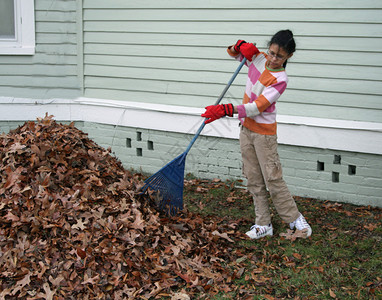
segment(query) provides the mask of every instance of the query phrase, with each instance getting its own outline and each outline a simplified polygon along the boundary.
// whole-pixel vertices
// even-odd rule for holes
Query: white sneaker
[[[267,225],[269,226],[264,226],[256,225],[256,224],[251,227],[250,231],[246,232],[246,234],[249,238],[254,239],[258,239],[269,235],[270,236],[274,235],[273,234],[273,229],[272,224]]]
[[[300,215],[295,221],[290,223],[290,229],[292,229],[292,230],[296,228],[298,230],[306,230],[307,234],[306,237],[307,237],[311,236],[312,232],[311,226],[308,224],[306,220],[302,214],[300,214]]]

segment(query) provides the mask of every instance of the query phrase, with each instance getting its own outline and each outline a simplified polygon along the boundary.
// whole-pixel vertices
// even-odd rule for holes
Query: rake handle
[[[214,105],[218,105],[221,101],[225,95],[229,88],[232,84],[236,77],[239,73],[241,69],[245,63],[247,59],[245,58],[244,58],[239,65],[229,81],[225,87],[221,94],[217,100]],[[188,146],[184,153],[184,156],[188,153],[198,137],[204,128],[206,124],[205,125],[205,120],[208,118],[205,118],[203,122],[197,131],[195,135]]]

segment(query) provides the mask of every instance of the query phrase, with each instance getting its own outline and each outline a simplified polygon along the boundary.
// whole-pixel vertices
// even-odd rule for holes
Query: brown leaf
[[[77,254],[81,259],[85,259],[86,255],[86,252],[80,248],[77,248],[76,251]]]
[[[373,231],[378,227],[377,224],[373,224],[369,223],[371,224],[364,225],[364,229],[365,228],[370,231]]]
[[[216,230],[212,232],[212,235],[215,235],[225,239],[229,241],[230,242],[234,242],[234,240],[230,239],[227,233],[220,233]]]
[[[303,256],[298,253],[293,253],[292,255],[297,259],[301,260],[302,257]]]
[[[245,270],[245,268],[243,267],[241,268],[240,268],[236,274],[236,278],[240,278],[243,274]]]
[[[76,224],[72,225],[72,229],[76,229],[83,230],[86,228],[86,224],[89,222],[87,220],[83,221],[80,217],[80,219],[78,219]]]
[[[84,284],[90,284],[94,285],[98,283],[100,281],[100,277],[101,276],[97,275],[96,276],[92,278],[88,277],[89,276],[85,273],[84,277],[84,281],[80,284],[86,285]]]
[[[185,293],[179,292],[180,293],[176,293],[171,296],[171,300],[189,300],[191,299],[189,295]]]
[[[237,198],[235,197],[228,197],[227,200],[228,203],[234,203],[235,202]]]
[[[40,293],[38,294],[39,296],[44,298],[46,300],[53,300],[53,297],[56,292],[56,290],[51,290],[49,285],[48,283],[44,283],[43,286],[43,290],[44,288],[45,293]]]
[[[208,192],[209,189],[199,186],[198,186],[195,191],[198,193],[203,193]]]
[[[287,229],[287,232],[285,233],[280,233],[280,236],[283,237],[284,237],[289,240],[294,241],[298,238],[307,238],[307,231],[306,229],[302,230],[293,230]]]
[[[21,166],[17,168],[17,169],[13,171],[10,165],[6,169],[7,179],[3,187],[4,189],[8,189],[15,185],[18,180],[19,182],[19,178],[21,173],[23,169]]]
[[[49,280],[53,285],[57,287],[61,286],[61,283],[64,279],[63,275],[59,275],[55,278],[54,278],[51,276],[49,276]]]
[[[171,247],[172,252],[173,250],[174,256],[178,256],[180,252],[181,249],[179,247],[175,246]]]
[[[30,279],[31,275],[32,274],[28,274],[20,280],[16,282],[15,286],[12,289],[11,295],[15,295],[20,291],[27,285],[32,281]]]
[[[8,151],[11,153],[16,152],[20,152],[20,150],[22,150],[26,148],[26,146],[21,144],[22,143],[17,142],[15,143],[14,144],[10,146]]]
[[[143,231],[144,231],[144,228],[145,222],[142,218],[142,214],[139,210],[135,209],[134,208],[135,215],[135,219],[134,223],[131,224],[131,227],[138,230]]]
[[[336,298],[337,297],[335,293],[330,289],[329,290],[329,294],[332,298]]]
[[[314,267],[312,268],[317,269],[318,272],[323,273],[324,273],[324,269],[323,266],[318,266],[320,267]]]
[[[19,217],[15,215],[10,211],[8,211],[8,212],[4,217],[5,219],[9,221],[17,222],[21,219]]]

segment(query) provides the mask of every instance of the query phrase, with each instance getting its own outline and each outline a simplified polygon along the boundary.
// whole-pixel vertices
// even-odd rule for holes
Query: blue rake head
[[[160,169],[157,173],[153,174],[152,176],[145,180],[145,184],[141,191],[144,192],[149,188],[154,191],[155,201],[160,211],[163,211],[171,215],[175,215],[178,211],[183,209],[183,192],[184,178],[185,160],[186,156],[184,152],[183,154],[179,156]]]

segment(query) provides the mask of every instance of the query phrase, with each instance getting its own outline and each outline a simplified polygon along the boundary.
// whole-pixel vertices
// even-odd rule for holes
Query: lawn
[[[295,197],[298,207],[313,228],[313,235],[307,239],[298,239],[294,241],[279,236],[289,228],[279,217],[271,204],[274,235],[258,240],[243,239],[235,241],[232,252],[242,254],[240,259],[225,262],[233,271],[232,282],[230,291],[222,291],[214,295],[199,294],[199,298],[220,299],[382,299],[382,254],[381,245],[382,235],[381,220],[382,212],[381,208],[365,207],[319,200]],[[225,221],[235,225],[234,230],[244,233],[253,225],[255,216],[252,199],[249,193],[234,182],[227,182],[190,179],[185,182],[184,199],[185,209],[208,218],[216,218],[221,222]]]

